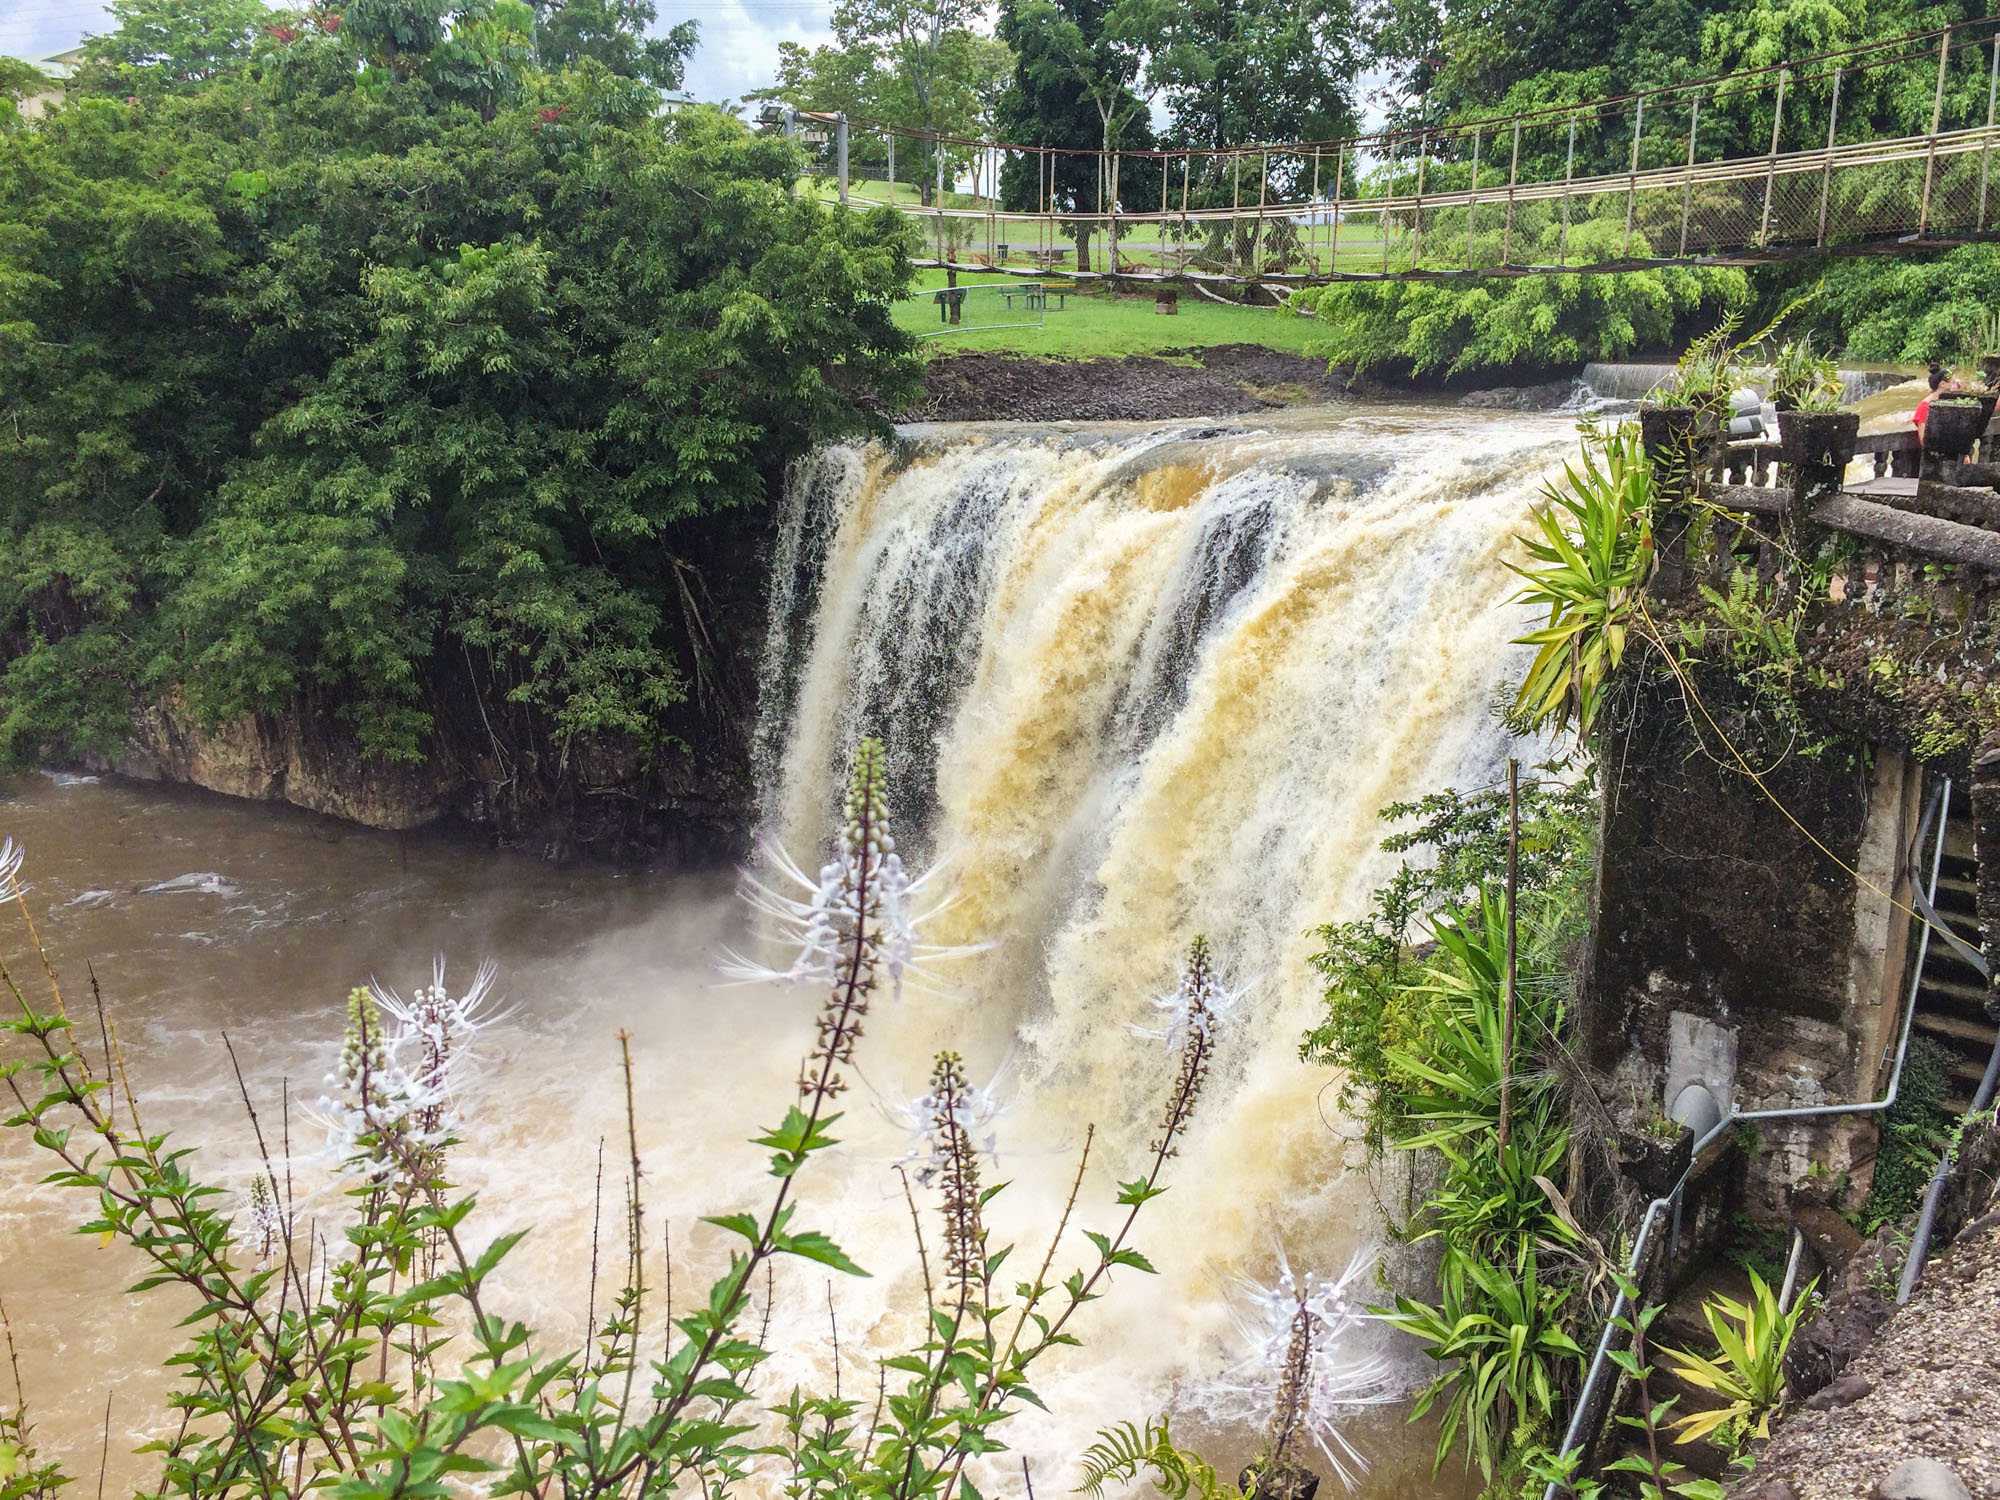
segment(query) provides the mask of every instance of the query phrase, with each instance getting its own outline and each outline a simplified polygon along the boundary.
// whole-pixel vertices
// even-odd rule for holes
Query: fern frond
[[[1166,1417],[1140,1427],[1128,1421],[1098,1431],[1099,1440],[1084,1451],[1082,1481],[1073,1492],[1100,1500],[1106,1484],[1113,1481],[1128,1482],[1138,1477],[1142,1469],[1151,1471],[1154,1481],[1168,1500],[1186,1500],[1192,1490],[1200,1490],[1200,1500],[1225,1500],[1213,1470],[1196,1456],[1183,1453],[1173,1445]]]

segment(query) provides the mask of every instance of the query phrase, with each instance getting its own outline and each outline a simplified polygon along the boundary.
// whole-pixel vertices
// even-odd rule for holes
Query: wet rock
[[[1895,1466],[1875,1487],[1876,1500],[1972,1500],[1971,1492],[1952,1469],[1934,1459],[1918,1457],[1905,1460]]]
[[[1275,1468],[1252,1466],[1244,1468],[1239,1477],[1239,1487],[1250,1500],[1313,1500],[1320,1485],[1320,1475],[1305,1466],[1288,1463]]]
[[[1810,1248],[1822,1263],[1837,1272],[1845,1269],[1864,1245],[1863,1237],[1846,1219],[1829,1207],[1814,1205],[1796,1210],[1794,1221]]]
[[[1791,1486],[1782,1479],[1774,1478],[1751,1484],[1748,1488],[1737,1492],[1733,1500],[1796,1500],[1796,1495]]]
[[[1844,1374],[1804,1402],[1808,1410],[1823,1411],[1850,1405],[1869,1395],[1873,1388],[1872,1384],[1866,1377],[1856,1374]]]
[[[1472,391],[1461,397],[1459,403],[1462,407],[1530,411],[1550,410],[1564,405],[1571,397],[1575,389],[1574,381],[1560,380],[1529,386],[1501,387]]]
[[[1155,420],[1262,411],[1293,402],[1334,400],[1347,395],[1345,378],[1329,371],[1325,361],[1294,353],[1241,344],[1160,353],[1174,358],[1138,356],[1064,360],[975,352],[940,355],[926,365],[924,395],[916,406],[896,417],[898,421],[1024,420]]]
[[[1828,1387],[1894,1312],[1893,1304],[1870,1288],[1856,1292],[1844,1289],[1833,1296],[1819,1313],[1797,1333],[1785,1357],[1786,1379],[1795,1393],[1809,1397]]]

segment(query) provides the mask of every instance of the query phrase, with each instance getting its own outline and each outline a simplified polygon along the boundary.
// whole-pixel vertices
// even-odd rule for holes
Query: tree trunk
[[[1090,230],[1080,227],[1076,235],[1077,257],[1077,270],[1081,272],[1090,271]]]

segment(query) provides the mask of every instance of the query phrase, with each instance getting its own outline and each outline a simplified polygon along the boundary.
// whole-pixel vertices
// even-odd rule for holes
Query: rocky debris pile
[[[1929,1265],[1909,1304],[1895,1312],[1841,1374],[1785,1417],[1749,1479],[1735,1493],[1743,1500],[2000,1500],[2000,1292],[2000,1212],[1989,1212],[1967,1225],[1947,1254]]]
[[[1062,360],[974,352],[940,355],[926,366],[924,399],[895,418],[899,421],[1060,420],[1151,420],[1254,412],[1292,403],[1338,399],[1347,393],[1345,380],[1329,374],[1324,360],[1255,345],[1237,344],[1183,351],[1161,351],[1175,358],[1139,356]]]

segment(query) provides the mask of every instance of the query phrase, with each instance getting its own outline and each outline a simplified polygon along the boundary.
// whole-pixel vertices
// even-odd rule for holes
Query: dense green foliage
[[[1438,1462],[1456,1450],[1489,1477],[1522,1464],[1548,1429],[1580,1370],[1579,1328],[1592,1312],[1593,1252],[1565,1196],[1577,1197],[1576,1160],[1560,1068],[1574,955],[1585,918],[1596,828],[1594,784],[1586,778],[1529,782],[1520,789],[1516,1017],[1510,1052],[1505,1026],[1507,801],[1505,791],[1444,792],[1384,810],[1385,818],[1418,820],[1384,844],[1391,852],[1433,851],[1428,863],[1405,862],[1360,921],[1323,928],[1314,965],[1326,980],[1326,1017],[1301,1043],[1304,1058],[1342,1068],[1340,1105],[1364,1124],[1371,1152],[1393,1151],[1422,1176],[1423,1190],[1399,1235],[1439,1243],[1438,1301],[1398,1294],[1387,1320],[1419,1339],[1441,1370],[1415,1408],[1440,1412]]]
[[[1928,1185],[1951,1138],[1951,1118],[1947,1111],[1949,1054],[1940,1045],[1922,1036],[1911,1041],[1904,1065],[1896,1103],[1883,1116],[1879,1145],[1869,1193],[1858,1211],[1864,1229],[1871,1233],[1914,1213],[1921,1204]]]
[[[415,25],[387,1],[346,15],[274,19],[243,66],[189,88],[184,58],[129,103],[80,89],[44,123],[0,137],[0,573],[0,622],[10,659],[0,683],[0,754],[110,747],[138,701],[170,700],[209,724],[306,702],[338,706],[369,753],[411,760],[448,737],[494,781],[539,796],[571,776],[578,736],[610,737],[646,758],[675,735],[673,712],[715,637],[689,557],[703,518],[757,505],[787,460],[910,391],[915,367],[888,307],[910,281],[901,227],[887,210],[862,218],[794,193],[795,148],[707,109],[660,116],[653,87],[587,55],[559,72],[542,71],[523,48],[528,8],[500,0]]]
[[[1421,374],[1573,368],[1584,361],[1666,351],[1684,335],[1753,300],[1771,308],[1825,276],[1830,294],[1812,313],[1821,344],[1855,359],[1908,361],[1965,354],[1978,309],[2000,295],[2000,276],[1990,246],[1875,261],[1813,260],[1751,272],[1710,268],[1400,286],[1348,284],[1303,297],[1327,327],[1325,351],[1336,363]],[[1369,61],[1392,76],[1391,120],[1406,128],[1459,125],[1715,77],[1986,16],[1971,0],[1863,5],[1857,0],[1641,0],[1637,3],[1484,5],[1465,0],[1389,0],[1370,14]],[[1832,102],[1831,68],[1792,79],[1782,116],[1770,88],[1704,92],[1697,125],[1701,157],[1761,154],[1776,134],[1782,151],[1823,146]],[[1917,45],[1898,61],[1848,69],[1841,80],[1837,139],[1847,143],[1929,129],[1936,75],[1935,48]],[[1512,215],[1511,260],[1542,264],[1613,260],[1626,252],[1625,204],[1611,193],[1576,206],[1577,221],[1561,239],[1550,210],[1533,206]],[[1634,118],[1629,110],[1591,111],[1576,117],[1575,173],[1622,172],[1632,161]],[[1693,124],[1688,95],[1653,105],[1638,146],[1640,167],[1664,167],[1683,161]],[[1553,126],[1524,133],[1519,170],[1530,181],[1564,176],[1568,133]],[[1943,109],[1947,125],[1984,123],[1985,71],[1968,65],[1950,72]],[[1429,182],[1439,188],[1468,183],[1469,136],[1432,148]],[[1465,233],[1426,233],[1423,259],[1438,266],[1465,264]],[[1499,262],[1499,226],[1478,236],[1476,260]],[[1653,253],[1641,226],[1630,253]],[[1415,173],[1405,168],[1391,175],[1412,190]]]
[[[1472,282],[1341,282],[1295,294],[1290,305],[1295,312],[1310,310],[1326,331],[1317,351],[1360,372],[1378,365],[1424,374],[1453,375],[1487,369],[1578,367],[1592,360],[1614,360],[1666,346],[1678,325],[1708,309],[1738,305],[1750,295],[1743,271],[1670,267],[1631,273],[1533,276]],[[1600,242],[1607,256],[1617,249],[1616,227],[1601,222],[1571,237],[1580,246]]]
[[[1408,1098],[1418,1085],[1396,1056],[1429,1032],[1437,1005],[1416,950],[1428,913],[1457,910],[1469,913],[1475,928],[1484,920],[1479,893],[1506,874],[1508,815],[1505,789],[1487,788],[1466,794],[1451,788],[1383,809],[1384,820],[1415,823],[1383,841],[1384,850],[1404,855],[1428,850],[1428,858],[1403,862],[1392,880],[1376,890],[1364,917],[1315,931],[1322,946],[1311,961],[1325,982],[1326,1014],[1301,1042],[1302,1059],[1342,1069],[1338,1102],[1345,1113],[1363,1123],[1371,1151],[1378,1152],[1407,1124]],[[1520,799],[1520,880],[1527,904],[1538,914],[1530,923],[1558,950],[1574,941],[1587,905],[1590,853],[1596,833],[1596,791],[1592,777],[1573,780],[1531,778],[1522,783]]]

